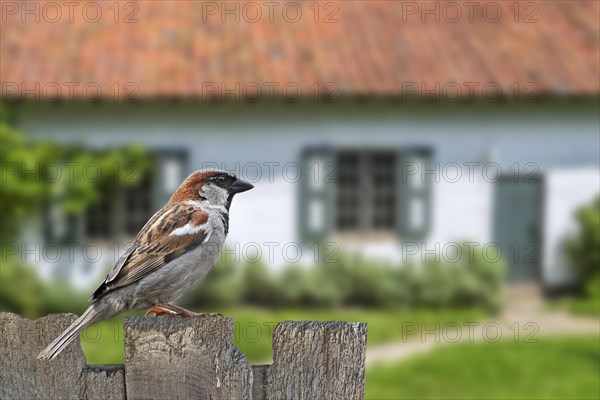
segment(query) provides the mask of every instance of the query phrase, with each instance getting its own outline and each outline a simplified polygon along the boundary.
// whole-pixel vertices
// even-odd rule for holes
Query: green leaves
[[[380,308],[445,308],[480,307],[492,312],[498,311],[502,306],[505,265],[502,261],[493,262],[479,255],[473,255],[455,263],[429,261],[421,265],[413,265],[406,263],[395,264],[366,258],[357,254],[339,253],[336,257],[322,263],[306,266],[291,264],[278,271],[272,271],[261,263],[221,261],[202,283],[191,293],[184,297],[185,306],[193,307],[246,305],[263,306],[269,308],[294,307],[337,307],[342,306]],[[463,248],[463,254],[469,253]]]
[[[80,146],[66,146],[50,141],[32,141],[9,125],[5,116],[6,107],[1,104],[2,116],[0,123],[0,240],[3,250],[0,266],[0,311],[10,311],[33,317],[39,316],[49,312],[65,311],[64,306],[69,304],[74,312],[81,312],[86,303],[86,296],[76,293],[65,283],[50,283],[42,279],[30,265],[16,252],[10,253],[6,250],[17,245],[23,236],[35,237],[37,225],[44,209],[49,213],[76,214],[82,213],[105,193],[124,185],[135,185],[140,183],[149,169],[150,161],[146,152],[140,146],[129,146],[122,148],[91,149]]]
[[[567,241],[566,245],[568,254],[573,265],[577,270],[582,286],[587,281],[595,277],[600,276],[600,196],[597,196],[592,203],[580,208],[575,215],[578,227],[578,232]]]
[[[40,213],[43,206],[57,207],[60,212],[67,214],[82,213],[88,207],[100,198],[100,193],[113,190],[118,186],[139,184],[149,169],[150,161],[146,151],[137,145],[120,148],[91,149],[78,146],[64,146],[50,141],[32,142],[3,121],[0,125],[0,163],[1,167],[0,206],[3,221],[0,233],[3,241],[16,240],[29,217]]]

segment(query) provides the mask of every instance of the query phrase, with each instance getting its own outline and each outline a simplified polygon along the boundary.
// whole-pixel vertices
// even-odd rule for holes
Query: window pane
[[[123,216],[125,220],[124,229],[124,233],[132,236],[136,235],[146,222],[152,216],[152,193],[150,179],[145,179],[140,185],[131,187],[124,188],[124,214]]]
[[[425,211],[425,205],[423,199],[419,198],[414,198],[411,202],[410,209],[411,215],[410,219],[411,227],[416,230],[422,229],[424,223]]]
[[[180,161],[176,158],[168,159],[164,164],[164,191],[168,193],[174,192],[176,190],[183,179],[182,168]]]
[[[324,211],[324,207],[322,201],[314,199],[310,202],[309,211],[309,228],[314,232],[319,232],[323,230],[325,221]]]
[[[88,238],[96,238],[101,239],[110,238],[113,232],[111,224],[114,219],[114,213],[115,211],[113,201],[114,193],[110,191],[101,191],[102,198],[99,201],[95,203],[88,209],[86,217],[86,234]]]
[[[394,228],[395,224],[395,201],[396,193],[395,184],[396,156],[394,152],[386,151],[373,151],[370,156],[370,172],[369,176],[373,184],[372,187],[373,194],[371,203],[372,211],[372,221],[371,230],[390,230]]]
[[[358,229],[359,225],[359,195],[360,191],[359,180],[359,153],[354,151],[339,152],[337,161],[338,165],[336,204],[337,215],[336,216],[336,226],[338,230],[345,231]]]
[[[325,180],[325,160],[320,158],[316,158],[309,159],[307,174],[309,174],[309,185],[310,189],[314,192],[320,192],[326,189],[324,184]]]

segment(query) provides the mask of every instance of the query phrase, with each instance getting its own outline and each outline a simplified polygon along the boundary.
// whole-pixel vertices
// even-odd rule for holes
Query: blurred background
[[[1,115],[1,221],[0,310],[37,318],[51,313],[84,311],[88,298],[150,216],[159,209],[188,174],[202,168],[224,168],[254,183],[256,189],[236,198],[231,211],[230,234],[217,266],[202,284],[178,303],[196,311],[218,312],[235,318],[235,342],[253,363],[267,363],[271,357],[270,335],[278,321],[293,319],[368,321],[367,398],[596,398],[600,392],[600,115],[600,5],[589,1],[448,2],[444,1],[178,2],[164,1],[54,2],[2,0],[0,33]],[[80,338],[89,364],[123,363],[123,316],[88,328]]]

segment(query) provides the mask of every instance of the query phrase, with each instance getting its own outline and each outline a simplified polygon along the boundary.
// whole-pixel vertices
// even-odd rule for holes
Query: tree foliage
[[[30,218],[39,213],[44,205],[51,206],[66,214],[79,214],[99,199],[102,191],[109,191],[121,185],[134,185],[140,182],[150,166],[146,152],[140,146],[130,146],[122,148],[91,149],[80,146],[67,146],[51,141],[35,142],[27,139],[25,135],[19,132],[5,122],[0,122],[0,164],[2,168],[0,191],[0,210],[2,221],[0,233],[2,241],[15,240]]]
[[[567,243],[567,251],[574,268],[576,268],[580,281],[583,284],[591,279],[600,275],[600,196],[597,196],[592,203],[582,207],[576,212],[575,216],[578,227],[578,231]]]
[[[13,110],[0,103],[0,180],[0,243],[2,247],[2,256],[0,260],[0,311],[10,311],[34,318],[51,312],[81,312],[86,304],[86,296],[75,292],[64,283],[51,283],[41,279],[32,266],[25,263],[20,255],[5,251],[30,234],[34,226],[34,219],[39,219],[44,208],[50,207],[55,211],[64,215],[81,214],[104,194],[122,185],[136,185],[149,170],[150,162],[147,152],[137,145],[120,148],[90,149],[82,146],[64,145],[49,140],[39,141],[30,140],[12,125]]]

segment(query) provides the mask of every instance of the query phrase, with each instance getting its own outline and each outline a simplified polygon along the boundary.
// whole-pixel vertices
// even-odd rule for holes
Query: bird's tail
[[[54,358],[70,343],[79,336],[80,333],[88,326],[99,321],[110,317],[115,314],[107,303],[98,302],[88,307],[87,310],[39,354],[37,359],[44,359],[49,360]]]

